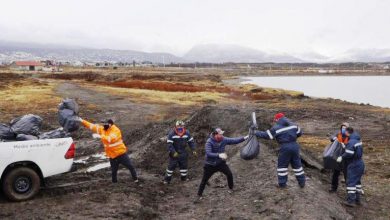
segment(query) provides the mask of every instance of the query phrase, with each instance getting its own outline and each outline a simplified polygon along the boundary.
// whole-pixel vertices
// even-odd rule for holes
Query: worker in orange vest
[[[122,139],[122,135],[120,130],[114,123],[112,119],[109,119],[102,122],[102,125],[94,124],[80,118],[79,119],[83,126],[89,129],[93,132],[93,138],[100,138],[104,146],[105,152],[107,157],[109,157],[112,173],[112,182],[115,183],[117,182],[117,172],[120,164],[128,168],[130,172],[135,183],[139,182],[136,171],[133,165],[132,165],[130,157],[126,154],[127,152],[127,148],[124,143]]]
[[[345,148],[345,146],[348,142],[349,141],[349,137],[346,134],[346,130],[349,126],[349,123],[345,122],[341,124],[339,131],[336,132],[330,139],[331,142],[337,141],[342,144],[343,148]],[[343,173],[345,181],[347,178],[347,167],[345,163],[342,163],[341,166],[341,170],[337,169],[333,169],[333,173],[332,178],[331,189],[328,191],[331,193],[337,192],[338,185],[339,181],[339,177],[341,172]]]

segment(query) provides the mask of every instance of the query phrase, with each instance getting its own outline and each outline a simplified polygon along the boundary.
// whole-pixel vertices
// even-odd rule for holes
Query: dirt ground
[[[81,106],[81,117],[94,121],[106,118],[114,118],[121,129],[131,157],[140,175],[141,183],[137,185],[130,181],[128,170],[120,169],[118,184],[111,184],[109,167],[92,172],[86,172],[87,168],[107,162],[104,157],[92,156],[103,152],[101,144],[90,137],[90,133],[85,128],[73,134],[77,147],[77,161],[77,171],[48,178],[40,194],[32,200],[18,203],[8,202],[0,193],[0,219],[189,219],[389,219],[390,179],[388,146],[389,140],[390,110],[374,107],[357,105],[334,100],[319,100],[279,94],[275,96],[264,92],[253,91],[259,96],[247,96],[247,90],[240,92],[241,97],[237,99],[237,93],[228,92],[224,97],[231,102],[216,100],[210,103],[201,100],[203,96],[198,99],[199,103],[182,104],[178,101],[167,102],[141,101],[133,93],[113,92],[95,82],[98,77],[89,74],[87,80],[76,73],[71,73],[66,77],[40,77],[33,79],[29,76],[17,79],[19,84],[0,88],[0,92],[9,91],[16,88],[22,93],[21,89],[30,84],[30,80],[38,80],[37,85],[46,85],[45,90],[38,90],[48,96],[41,105],[50,105],[65,97],[75,98]],[[261,129],[268,129],[273,114],[279,111],[283,111],[303,128],[305,134],[300,140],[303,156],[310,159],[304,168],[308,178],[307,185],[303,190],[299,188],[293,174],[289,174],[289,184],[287,189],[281,190],[276,187],[277,178],[276,173],[277,147],[275,143],[268,141],[261,141],[261,151],[259,157],[250,161],[240,160],[239,151],[243,144],[228,147],[228,163],[233,172],[235,180],[235,190],[233,194],[228,193],[225,177],[220,174],[214,176],[206,188],[202,202],[194,203],[198,186],[202,175],[204,155],[204,145],[211,127],[220,126],[226,131],[226,135],[231,137],[247,135],[249,116],[252,111],[256,112]],[[347,208],[341,204],[346,195],[343,183],[337,195],[328,193],[330,181],[329,172],[320,170],[312,166],[311,160],[321,163],[321,153],[327,143],[327,135],[335,131],[339,123],[347,120],[362,134],[365,148],[366,173],[363,182],[365,191],[363,206],[355,209]],[[177,118],[184,118],[189,129],[195,138],[199,154],[198,158],[190,156],[189,168],[190,182],[180,182],[177,170],[171,185],[165,186],[162,181],[168,158],[166,151],[166,134]],[[185,81],[197,85],[232,86],[224,84],[221,80],[224,76],[207,77],[214,74],[202,73],[198,79],[189,73],[172,73],[164,75],[157,71],[149,74],[123,73],[107,80],[139,80],[164,82]],[[11,109],[7,108],[6,103],[0,103],[0,109],[5,113],[0,116],[1,122],[6,121],[15,116],[28,113],[43,115],[47,125],[46,129],[55,128],[56,118],[55,107],[45,111],[38,108],[33,110],[15,106]],[[13,82],[14,76],[10,75],[2,79]],[[46,91],[51,85],[52,93]],[[8,92],[6,97],[12,98]]]

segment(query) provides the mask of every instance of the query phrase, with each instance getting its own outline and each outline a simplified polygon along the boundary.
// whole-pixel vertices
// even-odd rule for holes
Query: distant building
[[[324,74],[335,73],[335,70],[319,69],[321,70],[318,70],[319,73]]]
[[[41,62],[37,61],[16,61],[11,64],[11,68],[17,70],[33,71],[37,71],[42,70],[44,65]]]

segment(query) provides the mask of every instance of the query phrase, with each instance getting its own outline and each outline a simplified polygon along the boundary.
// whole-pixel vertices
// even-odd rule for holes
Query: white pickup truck
[[[49,139],[28,141],[6,142],[0,142],[0,182],[4,193],[10,200],[19,201],[30,199],[38,193],[43,182],[44,178],[54,175],[68,172],[71,170],[75,153],[75,145],[73,142],[72,138],[61,138],[57,139]]]

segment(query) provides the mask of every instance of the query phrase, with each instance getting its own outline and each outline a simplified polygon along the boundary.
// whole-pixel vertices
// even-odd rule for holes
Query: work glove
[[[179,155],[179,153],[175,151],[172,156],[175,158],[177,158]]]
[[[195,156],[197,156],[197,152],[195,151],[192,152],[193,156],[197,157]]]
[[[344,143],[341,143],[343,149],[347,148],[346,147]]]
[[[75,120],[79,122],[82,122],[83,119],[80,117],[76,117]]]
[[[101,137],[99,134],[95,133],[93,133],[92,136],[94,139],[100,139]]]
[[[221,158],[223,160],[227,160],[227,154],[226,153],[222,153],[218,155],[220,159]]]
[[[342,161],[342,156],[339,156],[336,161],[339,163],[343,162]]]
[[[248,135],[244,137],[244,140],[247,140],[249,137],[249,135]]]

